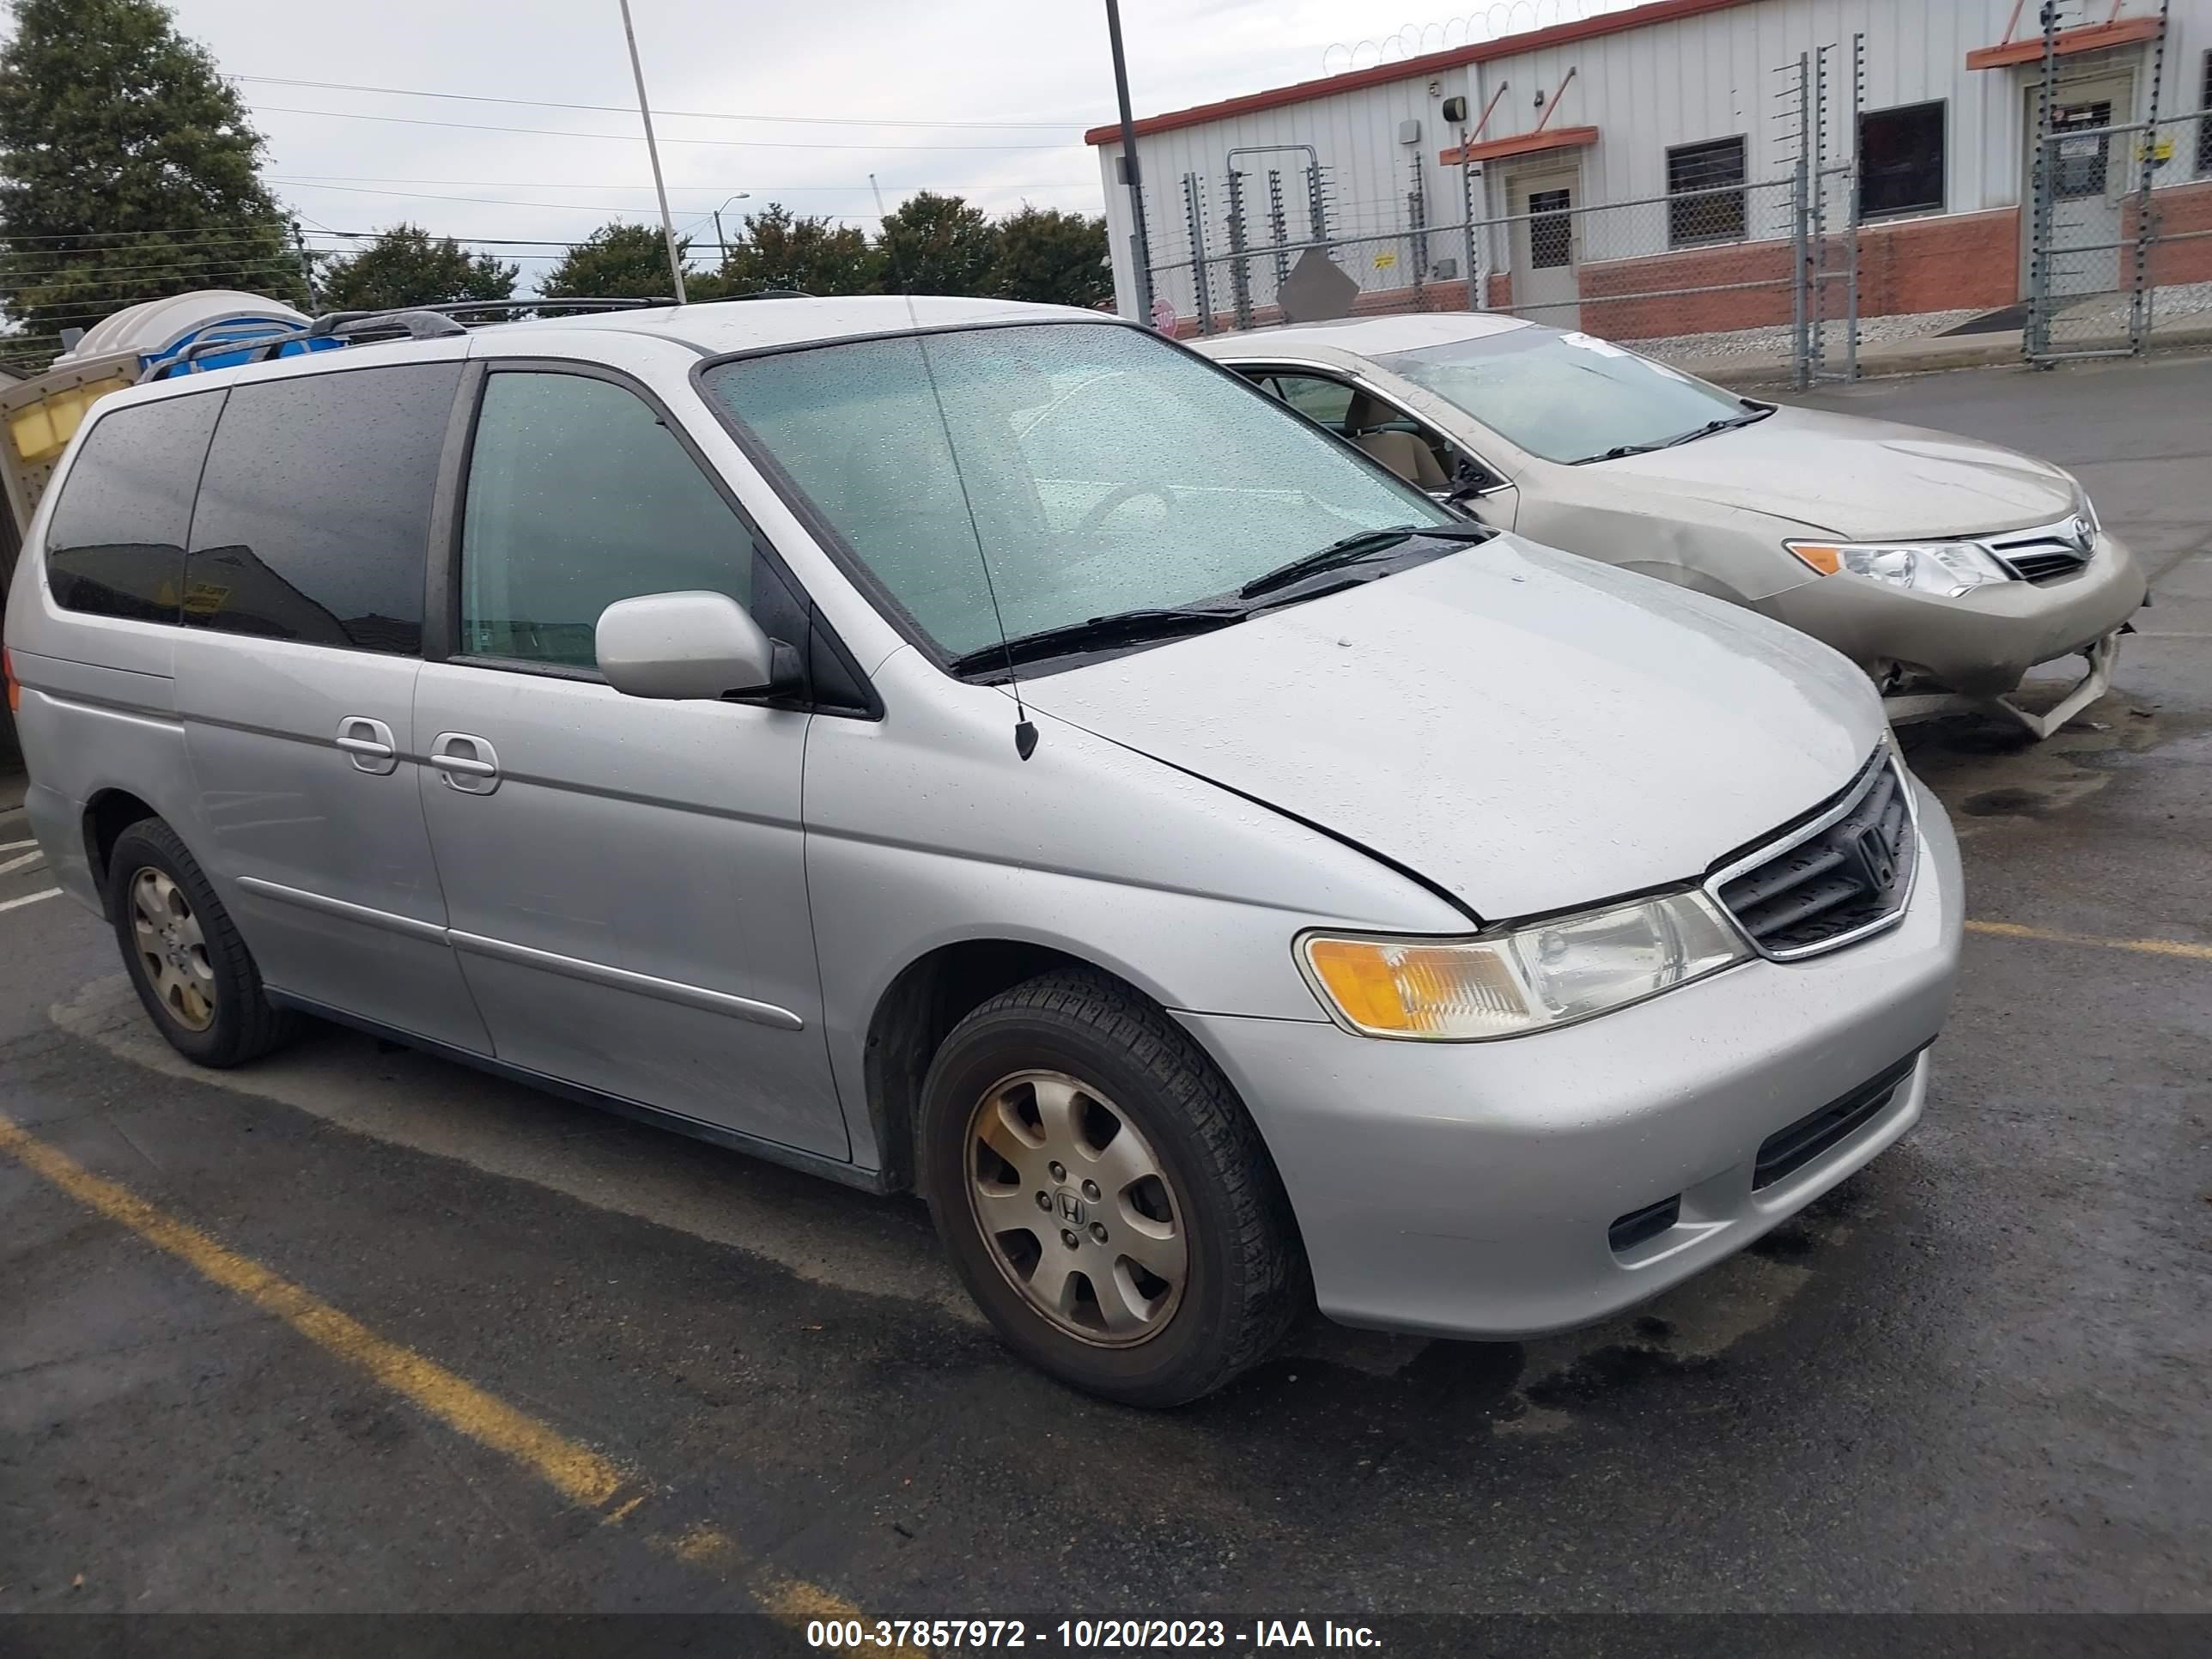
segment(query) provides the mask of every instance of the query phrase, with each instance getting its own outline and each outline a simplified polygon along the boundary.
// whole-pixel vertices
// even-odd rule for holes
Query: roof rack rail
[[[336,311],[319,314],[303,325],[276,324],[265,334],[198,342],[161,368],[161,374],[193,372],[202,356],[242,355],[246,363],[266,361],[296,343],[302,350],[323,349],[342,343],[370,343],[392,338],[431,339],[466,333],[472,316],[479,325],[510,320],[518,316],[603,312],[674,307],[672,297],[623,297],[461,301],[393,307]],[[769,289],[742,298],[806,297],[792,289]]]

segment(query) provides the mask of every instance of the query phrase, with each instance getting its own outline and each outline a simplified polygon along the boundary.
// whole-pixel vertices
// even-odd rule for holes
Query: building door
[[[1579,328],[1577,260],[1579,251],[1575,210],[1578,208],[1579,168],[1571,166],[1515,173],[1508,181],[1509,213],[1513,217],[1512,312],[1540,324],[1570,330]]]
[[[2059,86],[2051,112],[2051,137],[2045,160],[2051,198],[2048,264],[2050,292],[2057,297],[2111,292],[2123,286],[2128,264],[2118,245],[2122,239],[2123,204],[2127,191],[2131,135],[2112,136],[2104,129],[2128,121],[2132,106],[2132,75],[2125,70]],[[2025,177],[2033,188],[2038,89],[2031,85],[2027,93]],[[2023,240],[2028,259],[2033,260],[2033,206],[2027,215],[2030,233]]]

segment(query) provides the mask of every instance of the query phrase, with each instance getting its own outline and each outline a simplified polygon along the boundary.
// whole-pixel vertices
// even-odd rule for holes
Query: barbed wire
[[[1437,22],[1406,24],[1391,34],[1352,43],[1333,43],[1322,53],[1323,75],[1333,76],[1510,37],[1624,9],[1643,0],[1498,0],[1486,9]]]

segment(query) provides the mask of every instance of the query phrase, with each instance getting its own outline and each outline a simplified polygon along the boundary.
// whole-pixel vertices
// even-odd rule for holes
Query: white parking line
[[[40,861],[44,855],[41,851],[33,851],[0,863],[0,876],[16,870],[26,867]],[[9,850],[1,848],[0,851]]]
[[[61,890],[56,888],[0,902],[0,912],[5,912],[32,904],[60,895]]]
[[[32,847],[37,844],[34,840],[23,840],[0,844],[0,852],[11,852]]]

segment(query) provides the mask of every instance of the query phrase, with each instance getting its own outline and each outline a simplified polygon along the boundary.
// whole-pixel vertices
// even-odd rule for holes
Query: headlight
[[[1960,541],[1845,544],[1791,541],[1784,545],[1802,562],[1824,574],[1852,574],[1905,589],[1954,598],[1982,585],[2014,580],[2011,572],[1980,544]]]
[[[1300,959],[1317,994],[1341,1022],[1364,1035],[1462,1042],[1505,1037],[1573,1022],[1656,994],[1749,957],[1751,949],[1705,892],[1692,890],[1544,921],[1499,935],[1466,940],[1308,935],[1299,942]]]

